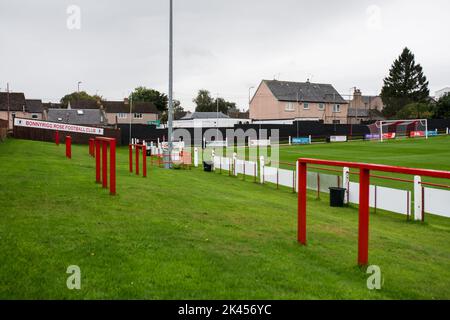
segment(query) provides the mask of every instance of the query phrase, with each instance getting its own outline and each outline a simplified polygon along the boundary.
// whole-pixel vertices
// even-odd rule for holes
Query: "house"
[[[129,124],[131,119],[131,123],[136,124],[158,124],[160,119],[159,112],[155,105],[150,102],[132,102],[132,107],[127,98],[122,101],[101,101],[100,105],[103,110],[105,110],[106,116],[109,124]]]
[[[108,124],[106,116],[103,110],[99,109],[49,109],[47,112],[47,120],[51,122],[56,122],[70,124],[79,125],[100,126],[104,126]]]
[[[307,82],[293,82],[273,80],[263,80],[259,86],[255,94],[250,103],[250,119],[260,121],[271,121],[278,120],[282,121],[291,120],[298,120],[303,121],[307,120],[320,121],[327,124],[347,124],[348,103],[335,89],[332,85]]]
[[[382,112],[385,106],[380,96],[372,96],[362,95],[362,93],[360,89],[355,89],[353,95],[353,99],[350,101],[349,108],[358,109],[379,110],[377,111]]]
[[[19,93],[13,92],[9,93],[5,92],[0,92],[0,119],[5,120],[9,120],[9,124],[8,128],[11,129],[13,128],[13,121],[14,117],[18,117],[28,119],[44,119],[44,108],[41,100],[29,100],[25,99],[24,93]]]
[[[435,100],[437,101],[439,100],[447,94],[450,94],[450,87],[445,87],[447,88],[444,88],[438,91],[436,91],[435,96]]]
[[[364,122],[379,120],[384,120],[382,113],[385,106],[380,96],[363,96],[360,89],[355,88],[353,95],[353,99],[349,101],[348,120],[347,122],[350,124],[360,124]]]
[[[236,124],[249,123],[249,120],[245,121],[245,119],[231,118],[227,115],[221,112],[196,112],[192,113],[187,113],[187,115],[179,120],[175,120],[172,127],[177,128],[233,128]]]

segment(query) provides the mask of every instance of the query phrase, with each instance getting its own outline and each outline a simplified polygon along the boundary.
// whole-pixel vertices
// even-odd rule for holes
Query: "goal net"
[[[401,138],[412,138],[421,137],[428,138],[428,124],[426,119],[416,119],[412,120],[391,120],[379,121],[369,126],[370,134],[366,135],[366,139],[373,140],[378,140],[382,141]]]

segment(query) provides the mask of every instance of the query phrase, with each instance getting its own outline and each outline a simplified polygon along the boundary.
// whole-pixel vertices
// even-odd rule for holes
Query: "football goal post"
[[[388,120],[378,121],[374,124],[370,125],[369,128],[371,133],[369,136],[370,139],[383,141],[393,139],[410,137],[412,138],[419,137],[423,137],[428,139],[428,121],[425,119],[411,119],[407,120]]]

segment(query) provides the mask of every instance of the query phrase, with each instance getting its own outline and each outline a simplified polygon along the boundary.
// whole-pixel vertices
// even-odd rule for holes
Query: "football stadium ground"
[[[308,194],[308,247],[300,246],[297,241],[297,196],[288,188],[279,190],[273,185],[263,185],[224,174],[203,172],[199,169],[170,171],[149,165],[147,179],[128,173],[128,148],[119,148],[117,156],[117,196],[113,197],[95,183],[94,159],[89,156],[87,146],[73,146],[72,160],[65,159],[64,146],[58,147],[54,144],[10,139],[0,145],[0,298],[5,299],[450,299],[450,219],[428,215],[425,223],[407,221],[403,216],[381,211],[373,212],[370,217],[370,265],[379,266],[383,277],[382,290],[368,290],[366,269],[357,267],[358,211],[356,207],[330,208],[327,194],[318,199],[313,191]],[[404,140],[381,143],[359,142],[281,147],[279,161],[292,162],[301,157],[364,162],[431,169],[450,170],[450,137],[438,137],[427,140]],[[66,269],[73,265],[79,266],[81,273],[81,290],[68,290]],[[385,181],[390,186],[396,187],[400,182]]]

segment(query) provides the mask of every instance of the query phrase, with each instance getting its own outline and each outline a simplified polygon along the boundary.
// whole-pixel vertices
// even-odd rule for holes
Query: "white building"
[[[447,87],[438,91],[436,91],[435,96],[435,98],[437,101],[445,95],[448,94],[450,94],[450,87]]]
[[[184,117],[179,120],[173,121],[173,127],[176,128],[233,128],[237,124],[246,124],[252,122],[248,119],[243,119],[231,118],[221,112],[218,113],[214,112],[194,112],[193,114],[189,113]]]

